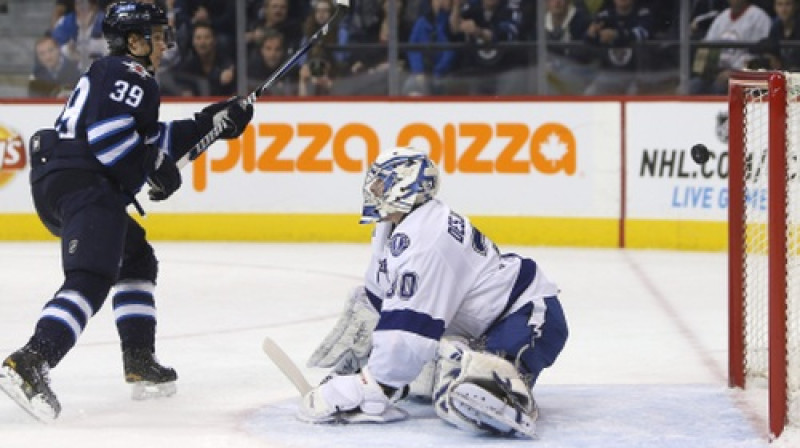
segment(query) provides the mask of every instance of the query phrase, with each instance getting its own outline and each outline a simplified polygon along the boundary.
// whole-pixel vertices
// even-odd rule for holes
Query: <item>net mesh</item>
[[[769,129],[769,113],[766,84],[745,88],[744,133],[744,160],[737,162],[744,164],[745,186],[744,246],[745,354],[745,373],[749,384],[764,384],[769,373],[768,364],[769,345],[768,340],[769,323],[768,314],[768,240],[767,235],[769,191],[767,187],[770,176],[783,176],[787,195],[787,286],[786,297],[787,319],[787,407],[789,423],[795,426],[800,425],[800,242],[797,232],[800,221],[800,180],[797,176],[796,167],[800,150],[800,75],[787,75],[788,90],[786,134],[787,141],[786,150],[788,170],[784,173],[770,173],[768,167]]]
[[[800,150],[800,76],[791,74],[788,78],[787,142],[786,152],[787,162],[787,171],[784,175],[787,195],[787,336],[787,368],[787,390],[789,420],[795,426],[800,425],[800,237],[800,182],[797,167]]]

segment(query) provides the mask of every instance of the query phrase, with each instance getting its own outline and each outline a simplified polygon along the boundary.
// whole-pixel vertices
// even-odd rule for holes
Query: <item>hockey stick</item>
[[[262,346],[263,350],[284,375],[291,381],[302,396],[306,395],[312,388],[312,387],[297,366],[279,346],[269,337],[265,337]]]
[[[328,34],[330,27],[346,15],[350,4],[350,0],[336,0],[336,7],[330,18],[309,38],[307,42],[279,67],[275,70],[267,80],[247,96],[244,101],[248,105],[252,104],[279,79],[292,69],[303,56],[321,39]],[[194,160],[214,143],[225,128],[225,122],[218,123],[185,154],[176,162],[177,168],[182,168],[190,162]]]
[[[300,394],[302,398],[311,391],[312,387],[297,366],[279,346],[269,337],[265,337],[262,346],[263,350],[272,361],[293,384]],[[404,410],[395,406],[389,406],[382,414],[376,415],[367,414],[356,410],[350,412],[338,413],[327,421],[307,420],[312,423],[341,423],[345,422],[350,423],[385,423],[402,420],[409,418],[409,414]],[[302,416],[298,415],[302,421]]]

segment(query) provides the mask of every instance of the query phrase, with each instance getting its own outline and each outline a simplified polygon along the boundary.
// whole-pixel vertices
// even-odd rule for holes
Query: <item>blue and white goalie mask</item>
[[[425,153],[411,148],[395,148],[379,155],[367,172],[363,187],[364,204],[360,224],[369,223],[385,219],[388,215],[398,212],[405,214],[409,213],[415,206],[425,203],[435,197],[439,187],[439,172],[436,166]]]

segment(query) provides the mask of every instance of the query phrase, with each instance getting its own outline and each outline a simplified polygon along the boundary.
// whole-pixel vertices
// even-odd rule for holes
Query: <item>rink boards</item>
[[[507,101],[287,101],[258,103],[254,120],[240,139],[215,143],[206,154],[184,170],[184,187],[166,203],[150,203],[144,194],[138,195],[149,215],[142,221],[154,239],[268,241],[367,241],[371,229],[357,224],[364,170],[382,148],[411,145],[428,152],[443,173],[440,196],[459,212],[471,216],[484,232],[502,244],[609,247],[656,247],[711,250],[724,249],[727,206],[727,134],[726,102],[590,99],[570,100],[530,99]],[[49,237],[34,216],[27,180],[27,140],[37,128],[48,126],[61,110],[59,103],[0,103],[0,209],[0,240],[37,240]],[[186,118],[206,102],[167,102],[162,105],[161,120]],[[699,167],[689,158],[689,147],[702,141],[712,150],[711,162]]]

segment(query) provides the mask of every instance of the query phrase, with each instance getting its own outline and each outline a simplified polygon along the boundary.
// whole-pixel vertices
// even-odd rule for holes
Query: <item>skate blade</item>
[[[29,401],[23,390],[22,386],[24,382],[20,376],[13,370],[7,367],[2,367],[0,370],[0,389],[23,409],[24,411],[37,420],[43,423],[52,423],[58,416],[59,412],[50,405],[41,394],[34,395]]]
[[[173,395],[177,392],[177,388],[175,382],[158,383],[146,382],[137,382],[132,384],[131,398],[137,401],[169,397]]]
[[[531,438],[535,437],[535,421],[538,417],[538,408],[530,416],[518,410],[476,385],[465,383],[456,387],[451,393],[452,405],[465,416],[479,424],[489,426],[499,432],[506,435],[527,437]]]

